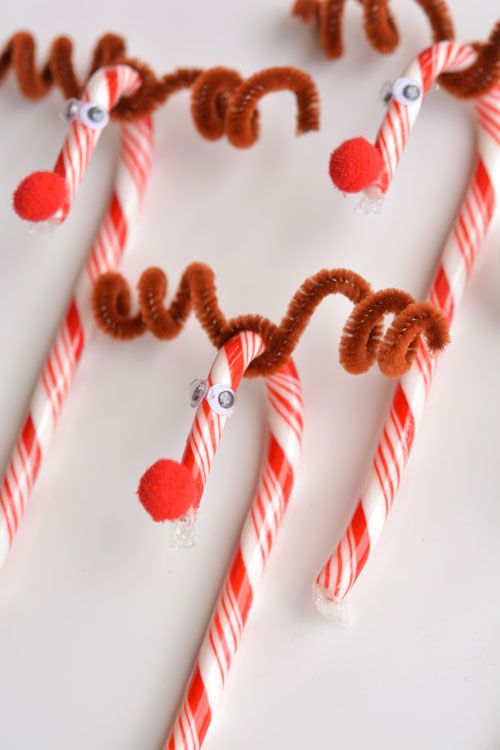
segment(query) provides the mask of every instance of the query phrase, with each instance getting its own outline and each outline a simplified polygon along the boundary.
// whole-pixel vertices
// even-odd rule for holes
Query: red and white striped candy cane
[[[436,358],[430,358],[424,345],[420,342],[415,363],[398,383],[372,466],[350,524],[338,545],[318,576],[314,585],[314,597],[320,611],[334,617],[343,610],[338,608],[360,574],[380,536],[400,483],[403,471],[409,456],[416,430],[420,422],[436,365]],[[500,86],[496,86],[492,91],[475,102],[479,133],[477,158],[472,178],[458,215],[447,240],[428,296],[429,300],[440,308],[451,324],[475,259],[494,213],[500,188]],[[384,170],[376,184],[383,193],[388,189],[424,96],[420,96],[414,104],[405,105],[393,99],[378,135],[375,147],[383,158]],[[476,55],[472,48],[451,42],[441,42],[423,52],[405,73],[405,78],[416,84],[425,95],[436,78],[443,72],[456,69],[472,61]]]
[[[141,81],[139,74],[128,65],[114,65],[99,69],[90,77],[80,100],[69,100],[66,106],[66,115],[70,121],[67,135],[52,172],[36,172],[23,179],[14,195],[14,208],[21,218],[36,222],[47,219],[52,224],[58,224],[65,220],[72,206],[101,134],[109,119],[109,113],[121,98],[136,91]],[[129,144],[127,148],[128,158],[133,159],[133,147]]]
[[[301,449],[303,423],[301,386],[294,363],[290,361],[275,374],[264,378],[269,409],[268,424],[268,445],[258,489],[242,529],[236,549],[195,664],[182,702],[163,750],[194,750],[201,747],[211,722],[237,649],[260,581],[291,494]],[[204,484],[217,442],[217,433],[211,436],[204,430],[205,439],[192,432],[186,453],[191,457],[185,460],[200,476],[200,481]],[[237,373],[241,372],[242,364],[263,351],[263,342],[255,333],[242,333],[235,337],[225,346],[228,362],[237,362]]]
[[[227,418],[233,411],[237,392],[244,374],[253,360],[264,352],[264,343],[259,335],[246,331],[231,338],[219,351],[206,380],[195,380],[191,385],[191,402],[197,409],[181,461],[177,462],[169,459],[161,459],[147,469],[140,481],[138,492],[140,501],[155,521],[172,521],[171,544],[172,548],[192,546],[194,539],[194,520]]]
[[[131,225],[135,220],[144,195],[151,165],[152,141],[152,120],[148,117],[138,121],[123,125],[121,131],[121,150],[112,195],[104,218],[76,284],[75,292],[52,344],[29,404],[28,413],[0,484],[0,565],[4,561],[17,530],[42,461],[48,449],[50,440],[83,350],[95,328],[94,318],[91,309],[91,290],[97,276],[116,267],[124,249]],[[97,71],[92,77],[83,96],[110,108],[123,96],[133,92],[141,82],[134,70],[126,66],[111,66]],[[95,140],[82,132],[81,127],[73,122],[58,161],[67,166],[71,200],[87,166]]]

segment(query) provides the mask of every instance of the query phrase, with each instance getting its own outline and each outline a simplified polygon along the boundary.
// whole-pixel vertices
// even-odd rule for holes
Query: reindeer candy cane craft
[[[232,338],[220,349],[206,380],[194,380],[190,387],[191,407],[198,407],[184,453],[180,463],[164,459],[158,461],[145,472],[139,484],[138,495],[143,505],[155,521],[173,521],[171,537],[171,547],[192,546],[194,539],[194,519],[227,418],[232,414],[236,401],[236,393],[244,374],[251,362],[263,353],[265,347],[260,335],[247,331]],[[274,403],[273,398],[279,398],[279,391],[273,391],[271,385],[267,383],[267,390],[272,416],[277,412],[279,417],[283,417],[294,435],[297,429],[299,444],[301,439],[302,421],[299,426],[295,417],[291,417],[286,413],[291,404],[285,405],[284,415],[279,407],[279,401]],[[271,442],[275,442],[274,430],[270,427]],[[300,386],[297,378],[297,397],[300,398]],[[281,473],[275,472],[274,484]],[[278,417],[272,417],[270,423],[276,422]],[[270,469],[266,468],[264,474],[268,477]],[[290,443],[290,438],[285,438],[284,444]]]
[[[138,284],[139,313],[130,316],[130,292],[124,279],[117,273],[106,273],[96,282],[93,299],[95,318],[103,331],[117,339],[132,339],[149,330],[158,338],[167,340],[178,336],[192,310],[212,342],[221,349],[207,380],[194,381],[191,387],[192,404],[199,406],[181,464],[163,459],[148,469],[138,485],[139,499],[155,521],[180,519],[182,524],[174,529],[174,542],[191,544],[189,523],[200,502],[227,413],[233,409],[236,389],[242,376],[264,375],[270,410],[268,448],[258,492],[244,524],[236,551],[199,653],[185,695],[164,749],[201,748],[244,628],[259,583],[292,490],[302,435],[302,396],[297,374],[290,357],[315,310],[325,297],[340,292],[354,303],[354,309],[345,326],[339,349],[340,362],[349,373],[364,373],[376,360],[383,373],[396,377],[407,369],[415,353],[415,341],[423,334],[431,351],[440,350],[448,341],[447,323],[441,313],[430,303],[417,303],[407,293],[394,289],[372,292],[366,280],[347,269],[326,269],[305,280],[293,297],[279,326],[258,315],[246,315],[227,320],[219,307],[213,271],[207,266],[196,262],[184,271],[176,294],[167,308],[164,303],[168,283],[160,268],[146,269]],[[384,337],[381,324],[386,312],[396,315]]]
[[[29,404],[28,413],[8,464],[0,486],[0,565],[4,561],[18,527],[42,461],[46,453],[60,412],[72,381],[78,363],[95,327],[90,305],[91,287],[98,275],[117,266],[126,244],[130,226],[135,220],[143,199],[151,166],[152,141],[152,119],[148,116],[122,125],[120,155],[110,202],[84,267],[78,277],[73,297],[54,339]],[[100,127],[107,119],[107,114],[123,96],[133,93],[140,85],[140,76],[131,68],[119,65],[101,69],[92,76],[82,96],[82,104],[73,104],[73,118],[54,173],[36,173],[22,182],[15,200],[17,210],[27,219],[34,221],[50,220],[59,223],[66,218],[99,137]]]
[[[139,314],[129,316],[130,293],[124,279],[114,272],[103,275],[94,286],[94,309],[98,325],[116,339],[134,338],[149,329],[156,337],[167,340],[178,335],[192,309],[214,345],[222,346],[207,381],[194,381],[191,388],[192,402],[199,405],[181,464],[162,459],[148,469],[140,482],[138,492],[142,504],[156,521],[182,519],[174,531],[174,541],[191,543],[189,524],[194,510],[199,505],[227,413],[234,407],[235,390],[246,368],[246,375],[264,375],[269,407],[268,447],[259,488],[243,528],[182,702],[163,750],[177,750],[202,747],[236,651],[292,489],[302,438],[302,398],[299,380],[290,356],[317,306],[330,294],[342,293],[356,305],[345,326],[339,350],[340,362],[351,373],[365,372],[376,360],[384,373],[394,376],[407,368],[414,352],[413,342],[423,333],[432,352],[441,348],[447,343],[447,325],[442,315],[429,303],[415,303],[408,294],[394,289],[372,292],[368,283],[354,272],[343,269],[324,270],[307,279],[293,297],[279,326],[260,316],[244,315],[227,321],[218,304],[213,271],[203,264],[193,264],[184,271],[176,294],[168,307],[162,302],[167,290],[165,274],[158,268],[146,269],[139,282]],[[396,314],[391,326],[382,339],[381,322],[386,312]]]
[[[52,172],[35,172],[22,181],[14,194],[14,208],[21,218],[32,222],[49,221],[53,223],[61,223],[67,217],[104,127],[108,124],[110,111],[122,97],[133,93],[140,87],[141,77],[132,67],[122,65],[101,68],[88,81],[80,100],[74,98],[67,101],[63,114],[70,123],[67,136]],[[127,138],[122,140],[120,160],[127,161],[130,168],[144,172],[139,141],[139,159],[134,163],[135,138],[141,137],[146,129],[151,130],[150,123],[140,128],[140,136],[126,131]]]
[[[436,360],[430,360],[424,347],[419,346],[413,365],[398,383],[372,466],[351,522],[337,547],[319,574],[314,587],[314,597],[319,609],[325,614],[335,616],[338,604],[342,602],[367,562],[380,536],[397,491],[423,411],[436,366]],[[422,53],[401,78],[396,81],[388,97],[389,107],[374,147],[362,139],[346,142],[332,154],[330,168],[332,180],[343,191],[375,190],[376,198],[384,194],[390,185],[397,165],[424,98],[434,80],[445,71],[461,70],[462,66],[476,60],[477,52],[469,46],[442,41]],[[428,299],[441,310],[451,325],[477,254],[497,206],[500,183],[500,85],[491,77],[493,88],[482,95],[475,103],[479,134],[477,156],[472,178],[457,218],[445,244]]]
[[[151,164],[152,130],[151,112],[179,90],[192,89],[191,113],[196,128],[203,137],[213,140],[226,135],[231,144],[246,149],[258,140],[260,123],[257,106],[261,98],[271,92],[287,90],[294,94],[297,102],[297,133],[301,134],[319,127],[318,97],[314,82],[305,72],[289,67],[261,70],[246,80],[232,69],[217,67],[204,71],[197,69],[180,69],[159,78],[143,63],[125,58],[125,44],[122,38],[109,34],[100,39],[94,52],[91,69],[96,69],[85,88],[81,99],[70,98],[63,113],[70,122],[69,132],[53,172],[35,172],[21,183],[14,195],[14,208],[24,220],[56,225],[66,219],[102,129],[111,117],[122,125],[121,152],[115,187],[106,215],[77,284],[75,294],[52,346],[31,400],[28,415],[6,471],[0,490],[0,565],[6,554],[17,528],[83,348],[93,329],[93,322],[89,314],[90,287],[99,275],[117,266],[144,192]],[[20,32],[11,39],[0,57],[0,81],[10,66],[14,67],[22,93],[31,98],[41,98],[55,83],[67,94],[74,94],[79,88],[71,57],[71,43],[65,36],[55,40],[48,63],[38,72],[34,59],[35,43],[31,34]]]

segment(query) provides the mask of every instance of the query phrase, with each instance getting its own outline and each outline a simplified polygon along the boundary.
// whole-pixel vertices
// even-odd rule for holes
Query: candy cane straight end
[[[351,610],[349,605],[346,601],[332,599],[327,589],[319,583],[315,582],[312,588],[312,595],[313,601],[318,611],[325,617],[341,627],[346,628],[351,624]]]

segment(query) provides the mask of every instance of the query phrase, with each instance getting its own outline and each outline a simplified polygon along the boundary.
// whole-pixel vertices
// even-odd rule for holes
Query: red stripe
[[[75,358],[75,362],[79,361],[84,345],[84,333],[79,314],[74,299],[71,303],[67,313],[65,322],[70,338],[73,353]]]
[[[112,109],[116,103],[117,97],[118,82],[118,78],[117,71],[115,67],[111,67],[106,69],[106,77],[108,86],[109,94],[109,108]]]
[[[481,159],[478,157],[474,178],[482,198],[486,207],[487,220],[490,221],[493,213],[495,202],[495,197],[493,185],[486,169]]]
[[[397,384],[392,406],[397,416],[401,429],[401,442],[405,445],[405,449],[409,452],[411,448],[414,436],[415,425],[413,416],[409,405],[403,390],[400,384]]]
[[[418,61],[420,66],[423,86],[423,94],[427,93],[434,80],[433,50],[433,47],[430,47],[418,56]]]
[[[36,433],[33,421],[30,414],[28,416],[21,435],[21,441],[26,454],[32,468],[31,474],[34,481],[38,473],[41,461],[41,448]]]
[[[444,270],[442,266],[440,266],[436,275],[432,288],[433,293],[438,300],[439,306],[449,322],[452,320],[454,312],[454,302],[449,284]]]
[[[234,597],[238,604],[240,610],[242,622],[245,623],[253,600],[253,591],[247,573],[242,554],[241,548],[238,548],[230,571],[228,583],[230,584]]]
[[[206,691],[200,671],[199,666],[197,666],[195,671],[192,676],[187,697],[187,701],[193,715],[198,732],[200,743],[201,746],[211,721],[211,710],[209,705]]]
[[[123,248],[127,238],[127,223],[118,199],[116,193],[113,193],[108,209],[108,213],[110,217],[118,239],[120,247],[120,252]]]
[[[274,435],[270,434],[267,458],[267,462],[274,474],[278,483],[282,487],[283,493],[283,498],[286,505],[293,486],[293,470],[289,463],[287,458],[281,446],[277,441]]]
[[[370,543],[366,519],[361,502],[359,502],[353,517],[350,527],[355,544],[356,554],[356,566],[355,579],[358,577],[366,562],[370,551]]]

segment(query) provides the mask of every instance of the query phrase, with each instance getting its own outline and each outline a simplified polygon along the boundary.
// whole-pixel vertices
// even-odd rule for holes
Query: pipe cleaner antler
[[[288,361],[317,306],[328,295],[341,293],[356,305],[344,328],[339,350],[341,364],[350,373],[364,373],[376,360],[382,372],[391,377],[397,377],[409,368],[415,356],[420,335],[424,335],[431,352],[440,351],[448,341],[447,323],[443,315],[431,303],[415,302],[408,293],[395,289],[372,292],[368,283],[352,271],[343,269],[323,270],[306,280],[293,297],[279,327],[260,315],[244,315],[229,320],[224,317],[217,299],[214,273],[206,264],[193,263],[184,271],[176,294],[167,309],[163,303],[167,288],[166,276],[160,268],[150,268],[143,273],[138,283],[139,299],[139,313],[130,317],[130,291],[123,277],[117,273],[109,272],[100,277],[94,286],[93,305],[96,322],[105,333],[119,339],[129,339],[141,335],[148,329],[159,339],[172,339],[180,333],[189,315],[193,311],[212,343],[219,348],[237,333],[248,330],[258,333],[265,342],[265,351],[248,367],[247,374],[253,376],[273,374]],[[381,323],[386,313],[396,315],[386,334],[382,337]]]
[[[333,60],[343,55],[342,23],[346,0],[296,0],[291,13],[305,22],[317,21],[320,44],[327,56]],[[365,33],[371,45],[382,54],[392,53],[399,44],[399,32],[389,7],[389,0],[358,0],[363,10],[363,20]],[[423,9],[431,25],[433,40],[436,42],[454,38],[454,33],[452,20],[447,6],[444,0],[417,0],[418,5]]]
[[[133,68],[140,76],[141,84],[136,91],[121,99],[110,113],[111,118],[128,122],[151,114],[173,94],[181,90],[192,88],[192,116],[198,131],[206,138],[215,139],[226,135],[232,144],[241,148],[249,147],[257,140],[259,132],[258,102],[269,93],[285,90],[293,91],[297,100],[297,134],[319,129],[319,102],[316,87],[308,74],[293,67],[277,67],[258,72],[246,80],[236,71],[221,66],[205,71],[195,68],[178,70],[158,78],[145,63],[126,56],[126,46],[123,37],[108,33],[99,40],[93,53],[90,69],[91,73],[104,66],[119,63]],[[58,37],[53,43],[49,59],[40,70],[35,64],[35,39],[27,32],[19,32],[10,39],[0,57],[0,82],[11,66],[15,72],[22,93],[29,98],[37,99],[44,96],[54,84],[60,87],[66,98],[78,98],[83,87],[76,75],[72,61],[72,42],[66,37]]]
[[[461,98],[471,98],[483,95],[493,88],[500,79],[500,22],[495,27],[487,42],[478,42],[473,45],[477,53],[476,59],[464,70],[448,72],[440,76],[439,83],[452,94]],[[319,42],[326,55],[333,60],[343,55],[342,24],[346,0],[296,0],[291,13],[306,22],[316,21],[318,26]],[[379,52],[385,54],[393,52],[399,42],[399,32],[389,7],[389,0],[357,0],[362,6],[365,33],[371,45]],[[434,42],[454,39],[453,22],[448,8],[444,0],[417,0],[418,5],[423,9],[430,23]]]

